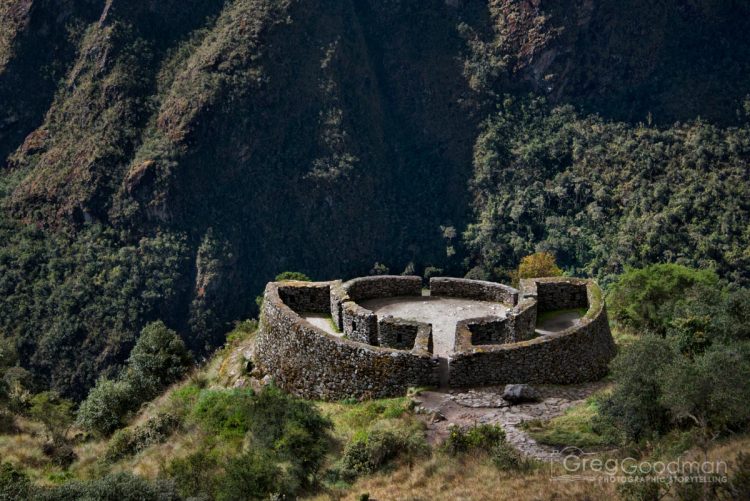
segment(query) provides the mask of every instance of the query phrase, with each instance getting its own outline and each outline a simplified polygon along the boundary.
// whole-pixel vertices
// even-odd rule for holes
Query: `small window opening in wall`
[[[402,333],[398,332],[396,338],[396,342],[400,344],[403,340]]]
[[[357,328],[357,323],[354,321],[352,321],[352,331],[355,331]]]

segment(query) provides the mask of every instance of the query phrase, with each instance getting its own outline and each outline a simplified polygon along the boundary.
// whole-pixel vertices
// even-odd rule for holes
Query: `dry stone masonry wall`
[[[375,313],[358,305],[357,301],[371,298],[422,295],[422,283],[420,277],[379,276],[355,279],[347,282],[270,282],[266,288],[255,356],[257,370],[270,376],[284,389],[303,397],[329,400],[403,395],[410,386],[437,386],[439,359],[433,356],[432,325],[387,316],[379,319]],[[489,282],[440,277],[430,280],[430,295],[451,296],[503,303],[511,308],[504,317],[483,317],[460,321],[456,326],[454,352],[447,361],[449,372],[448,379],[450,387],[465,387],[511,383],[549,383],[564,384],[595,380],[603,376],[615,350],[600,289],[592,280],[559,277],[523,280],[519,290]],[[586,313],[577,324],[561,332],[537,336],[535,329],[538,312],[586,307]],[[310,324],[301,313],[328,313],[343,332],[343,337],[328,333]]]
[[[446,296],[487,301],[499,302],[511,306],[516,305],[518,301],[519,291],[511,287],[501,284],[492,282],[457,278],[441,277],[432,277],[430,280],[430,294],[433,296]]]
[[[411,349],[415,344],[417,337],[420,333],[420,329],[424,331],[423,335],[427,335],[431,341],[431,325],[419,322],[401,319],[390,316],[385,316],[380,319],[378,323],[378,342],[379,346],[387,347],[397,349]],[[428,351],[432,352],[431,346]]]
[[[606,374],[608,362],[615,356],[615,346],[610,331],[605,307],[601,297],[601,289],[591,280],[553,277],[523,281],[521,285],[524,302],[538,301],[539,310],[546,311],[575,308],[587,308],[587,312],[577,324],[563,331],[515,343],[500,345],[471,345],[472,334],[466,322],[459,323],[456,334],[456,344],[461,350],[450,359],[450,387],[466,387],[509,383],[568,384],[597,380]]]
[[[335,336],[313,326],[285,303],[282,297],[295,297],[288,294],[287,287],[300,287],[315,295],[322,294],[321,290],[330,288],[330,283],[281,282],[268,284],[265,290],[262,315],[254,356],[257,369],[264,374],[270,375],[279,386],[292,393],[305,398],[331,400],[350,398],[376,398],[403,395],[410,386],[434,386],[438,384],[437,367],[438,362],[427,349],[430,340],[418,337],[415,347],[410,351],[378,347]]]

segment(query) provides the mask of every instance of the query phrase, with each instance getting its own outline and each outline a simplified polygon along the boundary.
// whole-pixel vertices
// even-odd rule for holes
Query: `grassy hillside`
[[[45,417],[32,413],[14,418],[14,430],[0,433],[0,455],[3,459],[0,494],[7,496],[23,487],[23,499],[69,499],[84,495],[123,496],[128,499],[268,499],[269,493],[280,493],[305,499],[406,499],[537,499],[551,497],[562,499],[653,499],[652,494],[680,500],[695,495],[697,483],[664,487],[652,493],[648,483],[634,491],[629,484],[554,481],[550,478],[569,473],[561,466],[522,458],[506,442],[500,428],[479,424],[462,430],[455,427],[443,444],[427,445],[425,416],[415,413],[412,397],[368,401],[312,402],[291,398],[271,386],[264,387],[247,372],[245,353],[252,349],[255,322],[244,322],[228,335],[229,342],[209,360],[128,415],[122,427],[110,435],[91,434],[75,426],[64,431],[72,448],[65,456],[60,448],[50,454],[49,419],[57,407],[50,407]],[[570,445],[598,452],[599,459],[636,457],[641,461],[702,460],[706,458],[728,462],[727,483],[711,485],[711,499],[729,499],[746,493],[748,435],[742,431],[722,435],[703,447],[699,430],[683,424],[639,442],[619,443],[618,430],[602,426],[604,403],[629,382],[616,374],[612,384],[580,405],[549,421],[530,421],[524,426],[537,441],[562,448]],[[632,343],[639,344],[643,337],[638,335]]]

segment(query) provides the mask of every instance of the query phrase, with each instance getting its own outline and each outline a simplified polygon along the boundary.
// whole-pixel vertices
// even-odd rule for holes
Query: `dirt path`
[[[498,424],[505,430],[507,441],[524,455],[542,461],[556,461],[560,459],[557,449],[539,444],[519,427],[522,422],[534,419],[547,420],[562,414],[570,407],[582,402],[594,392],[604,387],[605,383],[598,382],[579,385],[561,386],[535,386],[541,397],[540,402],[519,404],[511,407],[501,396],[504,387],[487,387],[463,391],[454,390],[450,392],[434,391],[423,392],[413,399],[417,402],[416,411],[424,416],[427,427],[427,441],[434,445],[444,441],[452,424],[462,427],[474,426],[480,424]]]

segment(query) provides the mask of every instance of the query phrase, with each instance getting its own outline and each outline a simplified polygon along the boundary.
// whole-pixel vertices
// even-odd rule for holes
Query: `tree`
[[[562,270],[557,266],[555,256],[549,252],[538,252],[533,254],[523,257],[517,269],[517,275],[518,279],[535,278],[541,277],[558,276],[562,275]]]
[[[622,274],[611,287],[607,299],[607,303],[612,317],[623,325],[638,331],[650,331],[664,335],[673,319],[680,300],[684,299],[693,288],[698,288],[696,293],[700,295],[710,294],[714,297],[720,288],[719,279],[715,272],[708,270],[701,270],[675,264],[656,264],[640,269],[631,269]]]
[[[13,465],[9,463],[4,462],[0,464],[0,500],[6,501],[23,500],[28,499],[32,490],[32,486],[28,476],[24,473],[15,469]]]
[[[152,398],[167,386],[181,379],[187,371],[191,363],[192,358],[181,338],[172,330],[168,329],[163,322],[158,321],[149,324],[142,330],[139,338],[128,359],[128,367],[125,377],[136,387],[145,392],[145,400]]]
[[[66,442],[66,434],[73,422],[72,402],[68,400],[63,399],[55,392],[48,391],[37,394],[31,399],[28,414],[31,418],[43,423],[47,432],[49,439],[55,444],[61,444]]]
[[[103,435],[108,435],[121,426],[126,415],[134,406],[137,398],[136,391],[128,381],[115,381],[102,378],[97,383],[80,406],[77,415],[77,422],[82,428]]]
[[[687,420],[699,428],[705,445],[729,427],[743,424],[750,420],[750,343],[734,343],[729,345],[718,344],[707,349],[705,353],[693,359],[683,356],[677,357],[674,362],[664,367],[660,372],[658,378],[661,389],[660,404],[667,408],[673,419],[677,421]]]
[[[230,460],[226,466],[226,473],[219,482],[216,498],[221,501],[229,501],[241,499],[250,500],[258,500],[267,499],[273,495],[285,495],[290,490],[285,484],[288,480],[282,469],[270,458],[257,451],[253,450]]]
[[[603,403],[601,411],[604,416],[618,424],[628,439],[637,440],[668,429],[669,419],[666,407],[660,402],[662,387],[659,382],[662,368],[670,364],[675,357],[675,353],[669,341],[655,335],[646,335],[624,348],[611,363],[612,376],[616,383],[614,391]]]
[[[307,281],[307,282],[311,281],[310,277],[303,273],[299,272],[288,271],[284,271],[275,277],[275,281]]]

